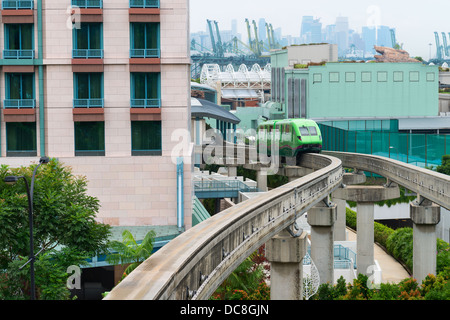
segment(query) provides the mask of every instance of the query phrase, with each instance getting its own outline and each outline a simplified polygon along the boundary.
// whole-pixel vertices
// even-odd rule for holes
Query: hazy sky
[[[429,43],[432,43],[432,57],[436,55],[434,31],[439,32],[440,40],[442,45],[441,32],[445,32],[448,38],[450,30],[450,0],[361,0],[357,1],[343,0],[240,0],[190,0],[191,32],[206,31],[206,19],[217,20],[221,30],[231,30],[231,19],[238,19],[238,30],[246,39],[245,18],[258,21],[260,17],[273,24],[274,29],[281,27],[283,35],[299,36],[302,16],[309,15],[320,18],[323,25],[334,24],[337,16],[345,16],[349,18],[349,27],[360,33],[362,26],[378,24],[385,25],[396,29],[397,42],[403,44],[403,48],[413,56],[421,56],[429,60],[430,50]]]

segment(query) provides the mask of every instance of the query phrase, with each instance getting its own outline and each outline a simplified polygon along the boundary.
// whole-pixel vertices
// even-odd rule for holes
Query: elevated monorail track
[[[387,158],[370,155],[335,152],[324,152],[320,154],[304,154],[300,159],[299,166],[314,169],[314,172],[275,189],[234,206],[214,216],[180,235],[150,257],[110,292],[105,299],[110,300],[182,300],[186,299],[201,300],[208,299],[222,282],[253,252],[270,239],[288,227],[293,235],[292,227],[297,218],[321,201],[327,198],[337,187],[346,187],[342,184],[344,167],[378,174],[445,208],[450,209],[450,177],[439,173]],[[239,146],[230,154],[235,158],[243,154],[246,161],[255,150],[250,147]]]
[[[214,216],[180,235],[151,256],[112,290],[105,299],[110,300],[182,300],[186,299],[203,300],[208,299],[222,282],[253,252],[270,239],[285,229],[292,227],[296,219],[339,187],[342,183],[343,173],[341,160],[329,156],[314,154],[305,154],[302,158],[302,165],[312,168],[318,168],[313,173],[232,207]]]

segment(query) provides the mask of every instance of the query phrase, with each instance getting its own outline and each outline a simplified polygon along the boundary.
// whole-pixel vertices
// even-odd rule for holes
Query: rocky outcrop
[[[418,60],[410,57],[408,52],[404,50],[400,50],[387,47],[375,46],[374,45],[374,49],[382,55],[375,55],[374,58],[375,58],[377,62],[421,62]]]

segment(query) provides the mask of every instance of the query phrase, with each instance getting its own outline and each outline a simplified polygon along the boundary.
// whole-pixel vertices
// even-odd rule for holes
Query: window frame
[[[162,156],[162,121],[131,121],[131,156]],[[159,144],[157,148],[139,148],[135,145],[139,143],[135,139],[138,135],[140,139],[144,139],[143,138],[146,134],[148,138],[156,136],[157,141],[156,144]],[[157,125],[156,132],[151,130],[156,129],[148,127],[144,129],[148,130],[145,132],[141,131],[142,127],[139,127],[139,125],[144,126],[145,124],[150,125]],[[143,144],[142,140],[140,144]],[[149,144],[149,142],[146,143]]]
[[[74,121],[74,152],[76,157],[85,156],[105,156],[105,121],[96,121],[84,122]],[[77,141],[77,138],[81,139],[77,133],[77,126],[83,125],[87,126],[86,125],[87,123],[92,124],[102,124],[100,128],[99,137],[102,136],[99,141],[97,141],[99,148],[91,149],[81,148],[79,151],[77,148],[82,141]],[[91,135],[89,130],[86,130],[86,126],[80,132],[91,136],[89,138],[91,144],[95,135]],[[100,146],[103,145],[103,148]],[[91,129],[93,128],[88,128]]]

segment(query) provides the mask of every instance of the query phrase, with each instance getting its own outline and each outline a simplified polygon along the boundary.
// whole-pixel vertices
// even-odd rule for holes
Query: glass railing
[[[8,49],[3,51],[3,55],[4,59],[34,59],[35,55],[35,54],[34,50],[8,50]]]
[[[3,0],[2,3],[2,9],[7,10],[11,10],[30,9],[34,9],[34,1],[32,0]]]
[[[26,109],[35,108],[36,106],[36,100],[34,99],[5,99],[4,102],[4,108],[22,109]]]
[[[73,102],[73,107],[76,108],[103,108],[104,106],[104,99],[74,99]]]
[[[131,99],[131,108],[160,108],[161,106],[161,99]]]
[[[158,49],[131,49],[130,52],[130,57],[133,58],[159,58],[160,56],[160,50]]]
[[[130,0],[129,4],[130,8],[159,8],[160,6],[160,1],[158,0]]]
[[[194,181],[194,188],[196,192],[203,191],[230,191],[251,192],[258,192],[257,187],[249,186],[243,182],[239,180],[227,180],[223,181]]]
[[[72,55],[74,59],[103,59],[103,55],[104,51],[103,49],[73,49],[73,51]]]
[[[82,8],[103,8],[103,0],[72,0],[71,4],[73,5],[71,6],[76,6]]]
[[[450,153],[450,134],[437,134],[415,133],[380,131],[358,131],[346,130],[321,124],[319,124],[323,139],[323,149],[329,151],[339,151],[375,155],[389,158],[422,167],[439,166],[442,162],[442,156]]]

